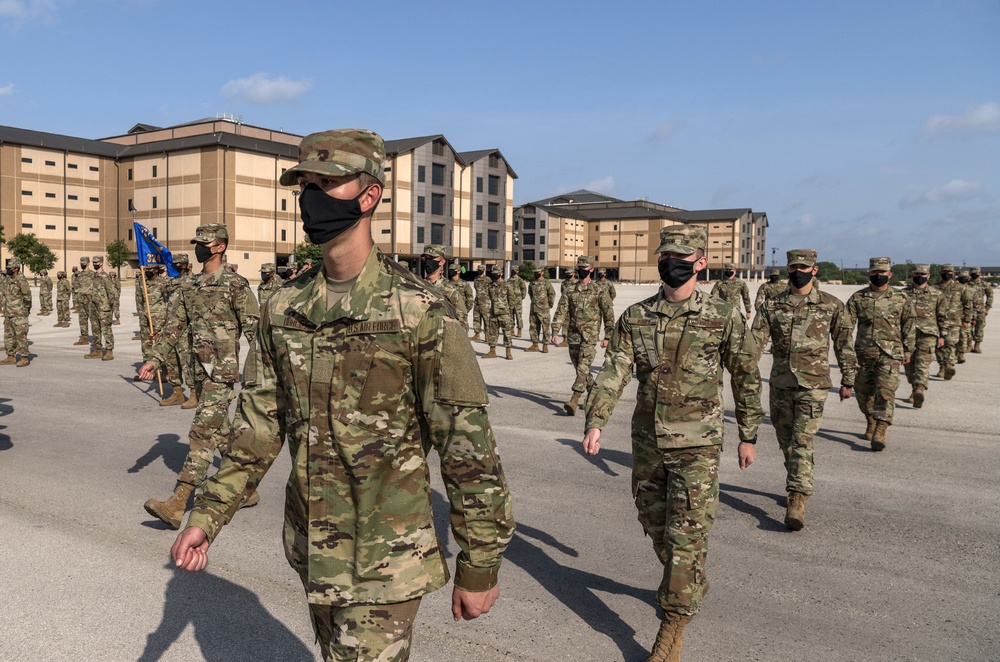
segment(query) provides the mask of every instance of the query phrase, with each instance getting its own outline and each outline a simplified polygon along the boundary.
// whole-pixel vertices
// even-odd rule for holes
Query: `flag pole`
[[[153,343],[154,330],[150,307],[146,277],[141,251],[138,254],[145,306],[150,333],[150,342]],[[159,366],[156,372],[159,396],[163,397],[162,377]],[[130,200],[129,203],[129,209],[132,213],[134,229],[136,224],[136,209]]]

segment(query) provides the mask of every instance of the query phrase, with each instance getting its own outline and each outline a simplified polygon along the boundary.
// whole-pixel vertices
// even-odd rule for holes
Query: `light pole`
[[[636,282],[638,285],[641,281],[641,269],[638,264],[637,257],[637,249],[639,237],[640,238],[644,237],[644,233],[635,233],[634,256],[634,267],[636,270]]]
[[[300,190],[292,190],[293,200],[292,221],[293,225],[293,247],[290,259],[290,262],[294,267],[296,263],[295,256],[295,251],[297,247],[297,224],[295,221],[295,216],[297,208],[297,200],[300,194]]]

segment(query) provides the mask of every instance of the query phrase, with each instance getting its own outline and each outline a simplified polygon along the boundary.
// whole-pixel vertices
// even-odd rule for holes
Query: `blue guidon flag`
[[[139,264],[143,267],[151,265],[165,265],[169,276],[174,278],[181,275],[174,265],[171,252],[156,239],[149,230],[134,220],[134,228]]]

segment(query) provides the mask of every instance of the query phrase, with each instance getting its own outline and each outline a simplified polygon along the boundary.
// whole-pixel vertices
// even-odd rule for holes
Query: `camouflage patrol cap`
[[[10,257],[6,262],[7,268],[20,268],[22,265],[20,259],[16,257]]]
[[[794,249],[786,252],[786,263],[788,267],[798,265],[810,267],[815,266],[817,262],[818,252],[814,249]]]
[[[97,264],[103,264],[105,258],[101,255],[94,255],[92,259],[92,263]]]
[[[971,275],[979,275],[981,274],[981,270],[979,266],[974,266],[969,269],[970,276]]]
[[[90,262],[90,258],[85,256],[84,256],[80,258],[80,264],[82,265],[89,264]]]
[[[222,223],[208,223],[210,224],[200,225],[196,230],[196,237],[189,242],[192,244],[200,243],[207,244],[217,240],[224,240],[228,241],[229,237],[226,225]]]
[[[892,264],[891,258],[887,257],[872,257],[870,261],[869,271],[887,271],[891,270]]]
[[[737,269],[735,264],[730,262],[726,262],[723,266],[724,270],[733,270]]]
[[[949,263],[944,263],[946,264],[942,264],[940,271],[943,272],[954,272],[955,270],[954,266],[953,265]]]
[[[57,273],[57,277],[66,277],[66,272],[64,271],[58,271]]]
[[[707,233],[705,229],[698,226],[675,225],[665,227],[660,230],[660,246],[653,252],[657,254],[666,252],[687,255],[695,253],[699,249],[704,251],[707,246]]]
[[[578,257],[576,264],[577,267],[592,267],[595,260],[593,256],[588,256],[582,255]]]
[[[428,244],[424,246],[422,254],[446,259],[447,257],[444,246],[439,244]]]
[[[958,276],[961,277],[970,277],[970,271],[966,269],[963,269],[958,272]]]
[[[189,257],[187,253],[172,253],[173,263],[176,265],[185,265],[190,264]]]
[[[480,264],[477,268],[477,271],[481,273],[485,273],[486,270],[486,266],[484,264]]]
[[[260,273],[271,273],[275,272],[275,263],[263,263],[260,269]]]
[[[385,147],[382,137],[371,131],[360,129],[338,129],[307,135],[299,145],[299,164],[287,170],[280,176],[279,183],[283,186],[294,186],[300,173],[341,176],[365,172],[377,179],[383,186],[385,181],[384,171]]]
[[[598,268],[596,272],[598,276],[606,276],[607,272],[607,269],[602,267],[603,268]]]
[[[501,265],[495,264],[489,267],[488,273],[496,275],[503,275],[503,270]]]
[[[911,274],[930,274],[930,264],[912,264],[911,267]]]

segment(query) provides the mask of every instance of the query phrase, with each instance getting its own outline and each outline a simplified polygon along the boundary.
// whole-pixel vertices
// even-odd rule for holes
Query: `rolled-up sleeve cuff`
[[[499,566],[495,567],[487,568],[474,567],[459,561],[456,567],[455,583],[455,587],[470,592],[482,592],[490,589],[497,585],[498,581]]]
[[[200,528],[206,532],[208,539],[210,543],[214,541],[222,527],[216,523],[215,517],[208,511],[196,509],[191,512],[186,526],[190,527],[194,526]]]

